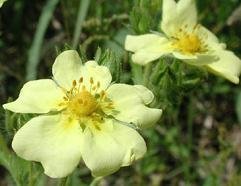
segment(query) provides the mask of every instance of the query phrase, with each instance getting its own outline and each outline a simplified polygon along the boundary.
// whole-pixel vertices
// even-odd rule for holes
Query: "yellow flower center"
[[[113,101],[108,98],[105,91],[103,90],[99,90],[100,88],[100,82],[98,81],[95,83],[92,77],[89,80],[89,85],[88,91],[85,85],[83,85],[83,78],[81,77],[78,82],[78,84],[76,80],[73,80],[72,84],[72,88],[68,91],[64,89],[63,90],[65,93],[65,97],[63,97],[63,101],[58,105],[63,108],[64,115],[65,114],[66,114],[71,118],[78,119],[79,121],[86,122],[86,120],[97,121],[101,121],[103,117],[103,111],[108,111],[112,112],[114,108],[113,105]]]
[[[192,34],[183,36],[182,37],[177,39],[178,40],[174,42],[174,47],[178,49],[182,52],[188,54],[193,54],[197,53],[201,51],[201,42],[199,38],[195,34]]]
[[[172,47],[174,48],[180,52],[181,52],[187,55],[193,55],[197,53],[201,53],[206,51],[206,45],[205,45],[203,40],[195,33],[195,30],[198,29],[198,26],[193,28],[193,31],[189,32],[184,31],[183,29],[179,29],[179,30],[174,38],[173,36]]]
[[[86,116],[90,115],[97,109],[98,105],[98,104],[95,98],[88,91],[84,90],[82,91],[73,97],[73,99],[69,101],[68,106],[69,111],[75,115],[78,116]]]

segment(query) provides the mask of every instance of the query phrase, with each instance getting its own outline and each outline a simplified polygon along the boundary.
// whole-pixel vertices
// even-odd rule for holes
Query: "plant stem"
[[[90,184],[90,186],[97,186],[97,185],[101,180],[103,177],[98,177],[94,178],[94,179]]]
[[[141,66],[136,64],[132,62],[130,63],[131,67],[131,72],[132,80],[134,84],[142,84],[143,82],[143,70]]]
[[[28,56],[28,60],[26,68],[26,80],[31,80],[36,79],[37,73],[37,67],[40,60],[40,55],[43,42],[45,33],[48,27],[49,23],[53,16],[53,13],[57,4],[58,4],[59,0],[47,0],[47,2],[44,7],[39,19],[38,26],[37,24],[37,29],[34,36],[33,42],[29,50]]]
[[[187,118],[188,132],[187,130],[188,134],[188,156],[190,157],[192,151],[193,135],[193,124],[194,112],[193,105],[194,99],[193,101],[193,96],[191,93],[190,97],[190,101],[189,99]],[[191,182],[190,181],[190,173],[191,163],[191,159],[189,158],[187,158],[185,165],[186,169],[185,172],[187,180],[188,181]],[[188,183],[187,181],[187,186],[188,184]]]
[[[83,23],[85,19],[89,8],[90,2],[90,0],[82,0],[80,3],[79,9],[78,11],[78,15],[75,27],[73,41],[72,40],[72,45],[73,49],[76,49],[78,45],[80,36],[82,29]]]
[[[67,184],[68,177],[64,177],[66,178],[62,178],[60,181],[59,186],[66,186]]]
[[[150,75],[152,70],[152,64],[150,63],[146,65],[144,69],[144,76],[143,85],[147,87],[148,89]]]
[[[33,186],[33,170],[32,172],[33,166],[33,162],[31,162],[29,166],[29,181],[28,185],[31,186]]]

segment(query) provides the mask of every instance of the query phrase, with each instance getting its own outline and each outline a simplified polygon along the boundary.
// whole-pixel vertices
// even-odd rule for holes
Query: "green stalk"
[[[143,70],[141,66],[136,64],[132,62],[130,63],[131,67],[131,73],[132,79],[135,85],[136,84],[142,84],[143,82]]]
[[[26,80],[31,80],[36,79],[37,73],[37,67],[39,63],[40,59],[40,55],[43,42],[45,34],[51,19],[52,19],[54,10],[55,10],[57,3],[58,5],[59,0],[47,0],[47,1],[43,9],[38,22],[37,29],[35,33],[33,42],[29,50],[28,56],[28,60],[26,70]]]
[[[188,131],[188,152],[190,158],[190,156],[192,151],[193,137],[193,124],[194,112],[193,105],[194,99],[193,101],[193,96],[191,93],[190,97],[190,101],[188,105],[188,116],[187,121],[188,129],[187,133]],[[190,173],[191,163],[191,159],[189,158],[186,159],[185,168],[185,175],[187,179],[187,185],[188,185],[191,178],[190,179],[191,171]]]
[[[143,85],[147,87],[148,88],[150,77],[152,69],[152,64],[150,63],[146,65],[144,69],[144,76]]]
[[[82,29],[83,23],[85,19],[89,8],[90,2],[90,0],[82,0],[80,3],[79,9],[78,11],[78,15],[75,27],[73,41],[72,40],[72,45],[73,49],[76,49],[78,45],[81,32],[82,32]]]
[[[103,177],[98,177],[94,178],[94,179],[90,184],[90,186],[97,186],[98,183],[99,185],[99,183]]]
[[[68,177],[64,177],[66,178],[62,178],[59,183],[59,186],[66,186],[67,185]]]

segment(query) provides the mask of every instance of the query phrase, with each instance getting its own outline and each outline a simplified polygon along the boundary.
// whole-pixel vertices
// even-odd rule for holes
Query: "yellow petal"
[[[169,36],[175,36],[175,34],[180,28],[187,27],[185,26],[186,24],[188,28],[192,28],[196,25],[197,21],[197,12],[194,0],[179,0],[176,4],[175,0],[163,0],[163,9],[161,27],[164,32]]]
[[[76,50],[67,50],[58,55],[53,65],[52,70],[53,75],[55,80],[56,80],[59,85],[68,90],[72,87],[72,83],[74,79],[75,80],[78,81],[82,75],[81,74],[81,69],[82,67],[81,60]]]
[[[215,46],[219,45],[219,41],[217,37],[209,30],[203,26],[199,24],[195,30],[195,32],[203,41],[203,42],[209,46],[213,46],[217,47]]]
[[[174,55],[175,57],[182,60],[186,63],[190,65],[198,66],[202,66],[216,62],[218,60],[218,56],[214,56],[216,55],[212,52],[208,53],[200,54],[196,54],[195,57],[191,58],[185,57],[185,55],[178,54],[177,56],[177,53]]]
[[[240,83],[239,82],[239,76],[241,72],[241,61],[233,52],[225,50],[219,50],[215,51],[215,53],[219,58],[219,60],[213,63],[206,65],[207,69],[209,70],[213,73],[219,76],[221,76],[236,84]]]
[[[98,65],[95,61],[89,61],[85,63],[82,69],[82,73],[85,85],[88,90],[90,89],[90,86],[95,86],[99,81],[99,91],[104,90],[110,85],[112,78],[111,74],[108,68],[107,67]],[[90,79],[92,78],[93,80],[93,84],[90,83]]]
[[[170,51],[169,44],[168,40],[164,37],[156,34],[146,34],[144,35],[136,36],[128,35],[126,38],[125,44],[125,48],[126,50],[134,52],[133,56],[132,54],[132,59],[134,63],[137,63],[141,65],[144,65],[159,58],[163,55],[168,54]]]
[[[93,132],[88,128],[84,131],[83,144],[81,145],[82,157],[86,165],[92,172],[92,176],[105,176],[110,174],[118,170],[121,166],[125,166],[129,165],[134,161],[142,157],[146,151],[146,146],[144,141],[142,137],[133,129],[123,125],[116,123],[111,120],[107,120],[105,123],[101,123],[101,125],[114,125],[111,127],[104,127],[110,130],[101,130],[98,132]]]
[[[20,92],[19,96],[16,101],[11,102],[3,105],[4,108],[11,111],[19,113],[46,113],[52,110],[59,110],[59,106],[58,105],[63,98],[64,94],[54,81],[49,79],[44,79],[40,80],[30,81],[25,84],[24,85]]]
[[[15,135],[12,144],[13,149],[17,154],[19,156],[27,160],[42,162],[40,163],[43,165],[45,174],[53,178],[59,178],[64,177],[71,173],[78,164],[80,160],[81,156],[80,147],[81,136],[82,132],[77,121],[73,120],[71,121],[63,119],[61,116],[57,115],[51,116],[42,116],[36,117],[32,119],[23,126]]]
[[[114,112],[113,117],[114,117],[119,120],[127,123],[131,123],[138,126],[139,127],[148,127],[156,123],[160,118],[162,113],[162,109],[156,109],[147,107],[146,105],[152,102],[152,101],[154,97],[151,91],[144,87],[140,85],[136,86],[138,87],[129,85],[123,84],[114,84],[107,89],[107,93],[110,99],[113,101],[116,112]]]

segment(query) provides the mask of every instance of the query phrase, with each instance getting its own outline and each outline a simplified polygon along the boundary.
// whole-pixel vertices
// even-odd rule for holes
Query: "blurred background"
[[[59,52],[70,48],[77,49],[80,53],[83,60],[94,59],[111,67],[111,71],[115,81],[132,84],[143,84],[140,75],[143,69],[130,63],[130,56],[123,48],[124,41],[126,34],[141,34],[153,31],[160,31],[159,25],[161,17],[161,0],[70,0],[66,1],[60,0],[7,0],[0,10],[0,101],[1,105],[6,102],[17,97],[22,86],[27,80],[46,78],[51,78],[51,67],[55,58]],[[226,186],[239,186],[241,181],[241,85],[234,85],[224,79],[203,73],[189,66],[186,85],[176,86],[175,66],[170,68],[175,77],[168,82],[162,83],[161,75],[156,80],[157,84],[153,81],[147,86],[157,94],[157,103],[152,106],[164,108],[163,118],[154,128],[142,131],[148,147],[148,151],[144,158],[132,166],[122,168],[114,174],[100,180],[99,185],[136,186],[183,185]],[[197,5],[200,22],[217,35],[221,42],[225,42],[230,50],[234,51],[237,56],[241,57],[241,0],[198,0]],[[11,140],[16,130],[31,117],[6,112],[0,107],[0,131],[6,142],[7,151],[11,154],[12,164],[8,165],[1,159],[2,154],[0,152],[0,185],[16,185],[16,179],[20,180],[27,185],[55,185],[59,183],[59,179],[51,179],[38,173],[31,182],[27,181],[29,177],[29,173],[26,167],[30,166],[41,172],[43,168],[37,163],[29,165],[29,163],[17,158],[11,150]],[[78,168],[68,179],[67,185],[89,185],[92,179],[89,171],[82,162]],[[16,172],[9,174],[9,166],[14,168]],[[36,180],[42,178],[42,182],[37,184]],[[182,63],[178,68],[187,68]],[[202,73],[202,79],[197,78]],[[22,165],[27,170],[21,170]]]

